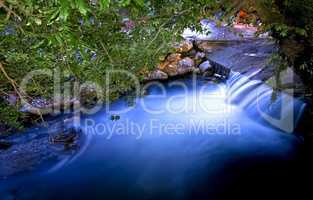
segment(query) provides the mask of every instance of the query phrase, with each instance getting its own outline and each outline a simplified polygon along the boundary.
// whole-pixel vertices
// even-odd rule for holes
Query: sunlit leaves
[[[86,3],[85,0],[75,0],[75,5],[76,7],[82,15],[86,15],[89,11],[89,8]]]
[[[144,6],[144,0],[133,0],[136,5],[142,7]]]
[[[109,8],[110,4],[110,0],[99,0],[100,6],[100,10],[102,11]]]
[[[70,13],[71,5],[70,6],[70,1],[66,0],[60,0],[60,8],[59,13],[61,18],[65,21],[66,21]],[[58,12],[57,10],[57,12],[52,16],[57,16]],[[54,18],[56,17],[52,17]]]

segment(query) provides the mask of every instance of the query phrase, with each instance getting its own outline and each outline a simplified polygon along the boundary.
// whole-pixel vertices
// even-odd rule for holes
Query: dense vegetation
[[[23,77],[30,71],[41,69],[60,69],[62,72],[61,81],[77,80],[82,83],[86,81],[92,81],[102,85],[106,84],[104,78],[108,69],[121,69],[128,70],[142,78],[149,70],[153,69],[164,56],[171,51],[172,44],[180,39],[180,33],[187,27],[199,29],[199,20],[208,17],[212,17],[217,11],[222,11],[224,21],[231,21],[238,11],[244,9],[247,13],[256,12],[262,21],[264,31],[270,31],[281,43],[285,51],[281,53],[300,70],[305,70],[308,80],[313,76],[312,60],[313,0],[244,0],[224,0],[220,1],[210,0],[185,0],[181,1],[173,0],[71,0],[55,0],[51,1],[41,0],[0,0],[0,92],[2,97],[12,93],[22,96],[27,93],[27,98],[42,97],[50,98],[53,90],[53,80],[49,77],[37,77],[28,86],[26,91],[21,91],[18,85]],[[27,117],[19,112],[19,102],[13,107],[9,107],[4,101],[0,99],[0,123],[6,127],[21,128],[23,119]],[[125,77],[117,76],[111,81],[115,84],[114,92],[108,94],[112,100],[120,94],[131,89],[132,85]]]
[[[173,42],[180,39],[180,33],[184,27],[191,26],[207,13],[202,12],[203,8],[214,4],[212,0],[193,1],[151,1],[135,0],[111,1],[107,0],[95,1],[76,0],[72,1],[63,0],[47,1],[30,0],[20,1],[11,0],[9,1],[0,1],[1,15],[0,39],[1,43],[0,58],[2,71],[0,75],[0,93],[5,95],[11,92],[23,95],[18,89],[17,85],[27,73],[33,70],[59,68],[62,72],[62,80],[67,80],[73,77],[80,82],[91,81],[104,86],[106,71],[110,69],[124,69],[136,74],[141,77],[158,63],[160,58],[169,52]],[[26,93],[32,97],[49,97],[53,92],[53,80],[49,77],[44,76],[35,78],[32,84],[29,84]],[[129,80],[119,76],[115,76],[112,81],[116,86],[114,94],[109,94],[111,98],[116,98],[119,94],[131,89],[132,85]],[[10,126],[21,127],[18,122],[22,116],[18,111],[7,117],[7,106],[1,106],[0,110],[1,116],[0,121]]]

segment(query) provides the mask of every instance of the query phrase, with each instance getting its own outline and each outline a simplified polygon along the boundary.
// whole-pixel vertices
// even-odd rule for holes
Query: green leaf
[[[57,20],[60,13],[60,9],[56,9],[58,10],[55,10],[51,16],[48,21],[48,25],[50,25],[56,20]]]
[[[70,13],[70,10],[71,6],[69,1],[67,0],[60,0],[61,7],[60,10],[60,17],[65,21],[66,21]]]
[[[129,5],[130,5],[131,0],[122,0],[121,2],[120,0],[120,5],[124,7],[128,6]]]
[[[83,16],[87,15],[87,14],[89,11],[89,9],[86,3],[85,4],[85,0],[76,0],[76,7],[82,15],[85,15]]]
[[[298,35],[302,36],[307,37],[307,35],[308,35],[306,30],[301,28],[296,28],[295,31]]]
[[[99,4],[100,2],[100,10],[102,11],[109,8],[110,4],[110,0],[100,0]]]
[[[31,47],[31,49],[36,49],[42,45],[45,41],[46,40],[43,40],[39,42]]]
[[[140,7],[143,7],[144,5],[144,0],[133,0],[133,1],[135,4],[136,5]]]

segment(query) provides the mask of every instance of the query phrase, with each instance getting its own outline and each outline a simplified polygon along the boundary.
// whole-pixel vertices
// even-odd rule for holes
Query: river
[[[239,197],[249,197],[252,193],[260,197],[271,195],[285,196],[297,191],[294,184],[299,176],[298,165],[299,153],[303,140],[296,134],[295,129],[305,106],[302,101],[281,93],[274,102],[271,98],[271,88],[258,81],[252,82],[238,73],[233,73],[227,82],[214,83],[202,77],[194,76],[148,86],[146,96],[136,97],[130,105],[129,98],[122,98],[94,115],[82,116],[79,126],[84,136],[83,144],[77,153],[57,163],[50,162],[38,170],[16,176],[0,181],[0,199],[38,200],[43,199],[101,199],[215,199]],[[292,117],[290,122],[296,126],[285,125],[287,119],[280,120],[281,105],[285,106],[282,113]],[[118,114],[119,120],[111,120],[112,113]],[[126,108],[128,112],[118,113]]]

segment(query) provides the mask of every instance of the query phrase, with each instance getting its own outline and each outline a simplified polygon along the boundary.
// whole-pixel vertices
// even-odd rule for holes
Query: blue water
[[[227,83],[214,84],[201,78],[194,79],[190,78],[152,86],[147,89],[148,95],[136,98],[130,107],[129,102],[122,99],[112,104],[109,112],[104,108],[95,115],[83,115],[79,125],[86,137],[79,153],[65,162],[48,167],[43,171],[30,173],[0,182],[0,199],[25,199],[29,200],[44,199],[165,199],[220,199],[245,196],[249,197],[250,192],[258,196],[268,196],[272,191],[282,195],[294,190],[293,182],[298,173],[295,167],[299,149],[302,144],[301,139],[268,122],[260,116],[256,118],[257,112],[252,109],[254,101],[242,103],[247,98],[258,98],[249,96],[248,91],[241,91],[235,95],[243,95],[240,103],[231,89],[242,80],[235,75]],[[301,113],[304,105],[298,100],[290,107],[289,112]],[[261,87],[263,92],[261,96],[264,102],[258,111],[263,110],[265,103],[264,88],[271,89],[258,83],[257,87]],[[112,114],[120,115],[120,119],[115,121],[110,120]],[[126,108],[131,109],[127,112],[121,114],[117,112]],[[299,117],[296,113],[293,122],[297,123]],[[251,85],[246,90],[255,91]],[[284,101],[284,95],[277,100]],[[161,85],[165,87],[163,92]],[[161,95],[165,91],[167,95]],[[265,109],[264,113],[269,114]]]

